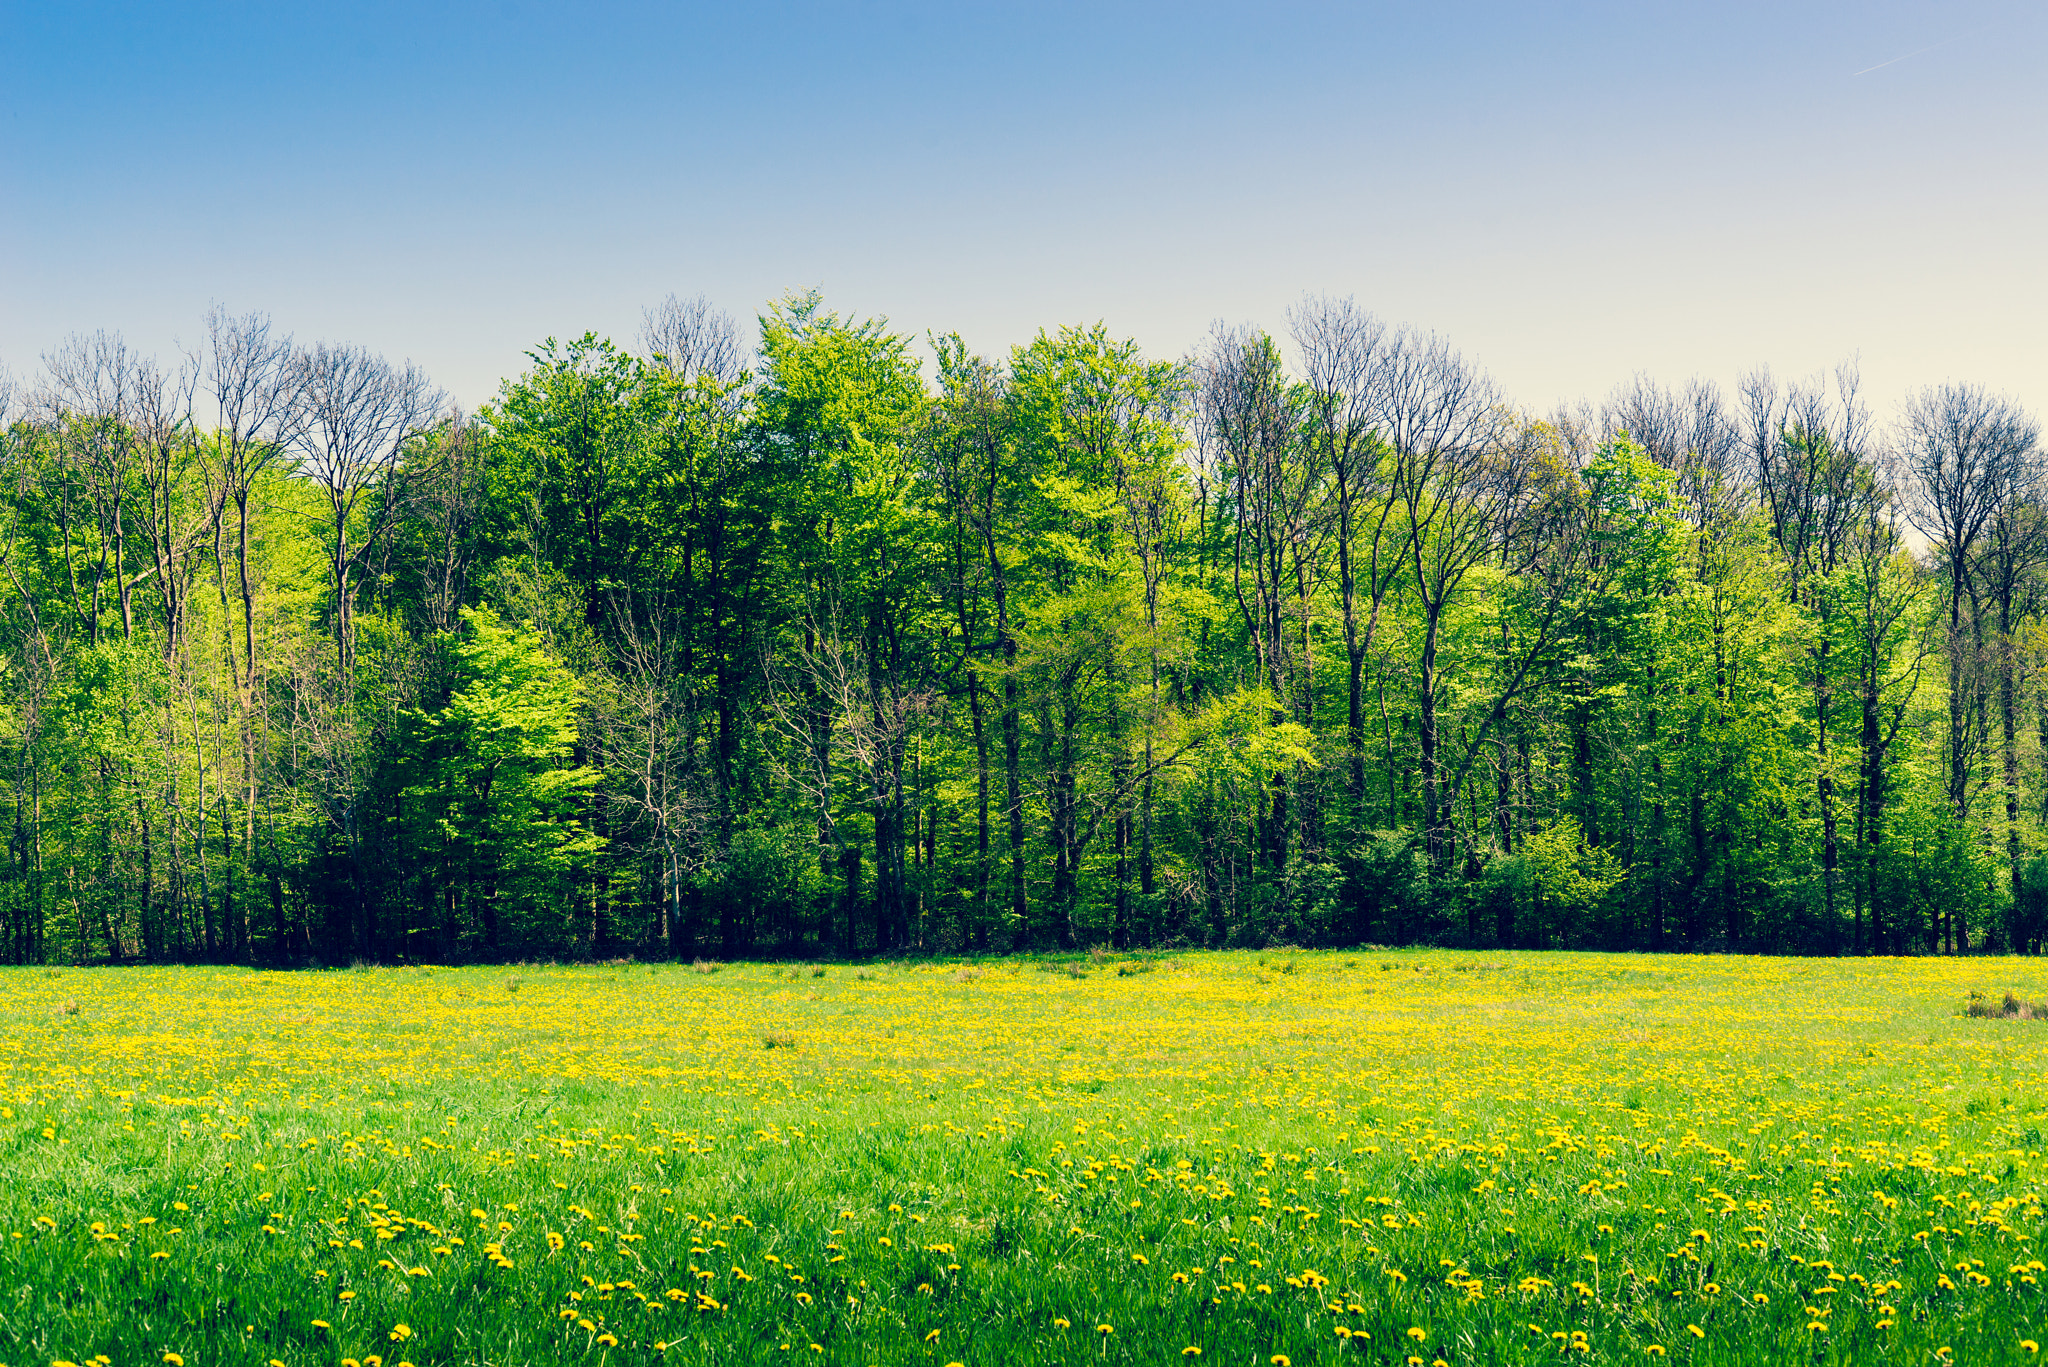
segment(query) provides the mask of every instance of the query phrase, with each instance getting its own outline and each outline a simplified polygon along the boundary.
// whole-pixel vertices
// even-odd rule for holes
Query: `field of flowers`
[[[1363,951],[842,966],[638,965],[262,973],[243,969],[23,969],[0,976],[0,1364],[320,1364],[948,1364],[1225,1362],[1237,1367],[1574,1361],[1983,1363],[2027,1360],[2048,1337],[2042,1241],[2048,1021],[1963,1017],[1971,992],[2048,996],[2048,966],[2006,959],[1848,961]]]

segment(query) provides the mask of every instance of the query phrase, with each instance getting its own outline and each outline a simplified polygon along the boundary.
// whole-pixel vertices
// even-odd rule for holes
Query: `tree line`
[[[0,884],[0,955],[13,962],[453,960],[548,956],[834,955],[1092,946],[1414,943],[1826,953],[2038,952],[2048,931],[2048,529],[2037,423],[2010,400],[1961,383],[1924,388],[1880,424],[1849,369],[1789,383],[1758,369],[1733,388],[1635,379],[1597,406],[1526,412],[1445,339],[1329,297],[1303,299],[1278,333],[1220,325],[1185,358],[1155,359],[1100,326],[1057,328],[996,357],[833,312],[812,292],[769,305],[755,341],[700,299],[649,309],[637,347],[551,338],[474,414],[455,410],[422,372],[349,345],[299,345],[260,315],[209,314],[201,347],[166,364],[103,332],[66,341],[33,380],[0,385],[0,778],[11,806]]]

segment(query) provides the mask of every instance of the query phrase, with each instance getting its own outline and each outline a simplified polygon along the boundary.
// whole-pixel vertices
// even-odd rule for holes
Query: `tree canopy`
[[[1304,300],[1283,335],[1222,326],[1187,357],[1152,358],[1102,325],[1051,328],[1000,357],[831,311],[814,291],[769,304],[753,351],[701,300],[652,309],[637,351],[592,334],[543,342],[477,413],[452,412],[418,372],[349,347],[299,347],[260,318],[211,317],[202,354],[169,371],[105,335],[72,340],[0,415],[0,774],[9,802],[0,949],[12,961],[441,959],[1371,942],[1859,953],[2038,951],[2048,932],[2048,535],[2036,424],[2008,401],[1961,384],[1926,389],[1887,425],[1866,411],[1851,371],[1791,385],[1755,371],[1734,392],[1633,381],[1597,407],[1524,412],[1441,337],[1389,325],[1348,301]]]

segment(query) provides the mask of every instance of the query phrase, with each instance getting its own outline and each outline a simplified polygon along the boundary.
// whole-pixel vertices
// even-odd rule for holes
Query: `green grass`
[[[2027,1360],[2023,1340],[2048,1340],[2038,1264],[2048,1022],[1962,1018],[1968,992],[2048,997],[2048,971],[2021,960],[1834,961],[1362,951],[830,966],[542,966],[266,974],[241,969],[8,970],[0,974],[0,1363],[346,1363],[1095,1363],[1261,1364],[1550,1361],[1903,1362]]]

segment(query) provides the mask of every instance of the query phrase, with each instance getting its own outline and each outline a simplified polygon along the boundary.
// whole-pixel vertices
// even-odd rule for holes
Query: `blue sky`
[[[1352,295],[1384,315],[1444,330],[1532,408],[1603,393],[1633,373],[1725,379],[1758,362],[1803,375],[1856,353],[1881,412],[1918,383],[1973,379],[2048,408],[2048,9],[2011,0],[1935,4],[849,5],[95,5],[0,2],[0,364],[26,378],[67,333],[106,327],[158,352],[192,340],[209,303],[267,311],[300,337],[355,341],[421,362],[465,404],[481,402],[539,338],[591,329],[630,339],[645,305],[670,292],[703,293],[744,318],[783,291],[817,285],[835,306],[1000,351],[1046,325],[1102,319],[1160,355],[1180,354],[1218,318],[1275,327],[1306,290]]]

